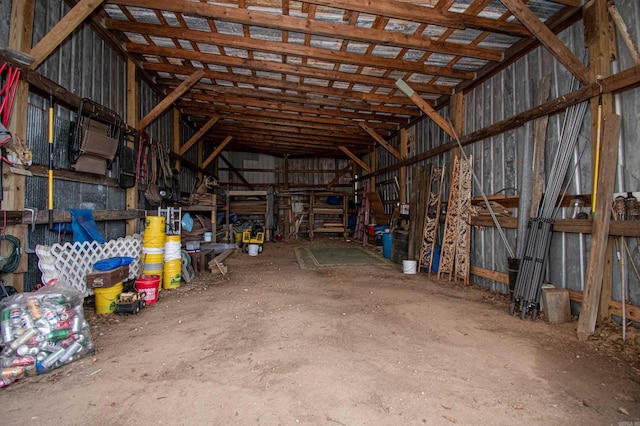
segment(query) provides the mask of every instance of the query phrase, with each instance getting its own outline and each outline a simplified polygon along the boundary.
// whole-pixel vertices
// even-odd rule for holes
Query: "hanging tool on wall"
[[[53,186],[54,182],[53,179],[54,137],[54,107],[53,96],[50,94],[50,98],[48,114],[48,139],[49,149],[48,172],[48,213],[49,229],[53,231],[53,218],[54,198],[53,200],[54,190]]]
[[[592,199],[591,205],[592,211],[592,218],[594,218],[596,209],[597,193],[599,173],[600,153],[601,143],[602,121],[602,86],[599,81],[600,75],[596,80],[600,88],[599,98],[598,98],[596,138],[595,157],[594,174],[593,172]]]

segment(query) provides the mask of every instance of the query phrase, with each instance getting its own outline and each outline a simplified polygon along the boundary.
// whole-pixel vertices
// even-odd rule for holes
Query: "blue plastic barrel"
[[[392,234],[388,232],[384,232],[386,233],[383,233],[383,256],[386,258],[391,258],[392,254]]]

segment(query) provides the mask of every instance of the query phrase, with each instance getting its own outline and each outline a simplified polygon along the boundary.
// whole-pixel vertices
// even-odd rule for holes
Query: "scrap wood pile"
[[[204,233],[212,229],[212,224],[210,218],[204,215],[196,214],[195,216],[197,220],[195,220],[191,231],[186,231],[183,227],[182,232],[182,241],[186,242],[191,241],[202,241]]]

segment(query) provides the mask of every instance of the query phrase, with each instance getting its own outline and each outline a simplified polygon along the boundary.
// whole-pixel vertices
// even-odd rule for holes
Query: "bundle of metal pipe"
[[[514,315],[516,306],[519,306],[521,319],[525,319],[528,312],[532,311],[532,320],[536,319],[540,307],[539,303],[547,258],[552,235],[553,220],[559,207],[558,198],[561,192],[563,183],[570,165],[587,108],[588,103],[584,102],[568,108],[565,112],[563,126],[553,165],[548,180],[547,188],[536,219],[530,221],[526,239],[526,245],[524,254],[522,258],[510,309],[511,314]]]

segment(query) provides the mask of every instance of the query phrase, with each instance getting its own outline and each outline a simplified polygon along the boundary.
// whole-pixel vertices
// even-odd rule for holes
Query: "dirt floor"
[[[430,280],[426,274],[405,275],[396,264],[300,271],[294,253],[294,247],[345,243],[327,240],[266,243],[263,253],[254,258],[240,252],[227,260],[228,276],[205,274],[176,290],[162,291],[160,301],[135,316],[96,316],[86,307],[97,349],[96,354],[41,376],[25,379],[0,391],[0,420],[5,425],[48,424],[291,425],[295,424],[332,425],[504,424],[627,425],[640,424],[640,363],[638,359],[639,335],[635,329],[629,331],[630,341],[622,346],[619,327],[610,325],[600,329],[596,337],[582,344],[575,337],[576,322],[558,326],[541,321],[523,321],[508,314],[508,299],[479,289]]]

